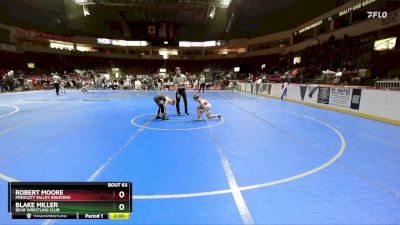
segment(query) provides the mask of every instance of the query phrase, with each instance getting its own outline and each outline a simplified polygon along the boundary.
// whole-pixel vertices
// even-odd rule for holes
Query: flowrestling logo
[[[387,11],[367,11],[368,17],[368,19],[381,18],[386,18],[388,15]]]

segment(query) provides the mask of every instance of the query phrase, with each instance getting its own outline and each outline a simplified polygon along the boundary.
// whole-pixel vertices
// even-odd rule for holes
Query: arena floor
[[[0,224],[218,224],[400,224],[400,127],[340,113],[283,101],[227,91],[210,91],[201,95],[212,103],[212,112],[223,114],[223,120],[193,121],[196,104],[191,97],[194,92],[188,92],[191,116],[177,116],[173,106],[169,106],[170,121],[153,120],[157,107],[152,99],[158,92],[117,91],[92,91],[88,94],[73,90],[56,97],[54,91],[35,91],[22,93],[0,94],[0,203]],[[7,182],[12,180],[25,181],[132,181],[134,186],[133,212],[129,221],[83,220],[46,221],[42,220],[11,220],[7,212]],[[164,92],[173,98],[174,92]]]

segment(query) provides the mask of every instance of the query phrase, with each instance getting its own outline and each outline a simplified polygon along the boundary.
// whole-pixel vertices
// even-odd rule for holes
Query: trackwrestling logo
[[[386,11],[367,11],[368,17],[367,17],[368,19],[381,18],[386,18],[388,14]]]

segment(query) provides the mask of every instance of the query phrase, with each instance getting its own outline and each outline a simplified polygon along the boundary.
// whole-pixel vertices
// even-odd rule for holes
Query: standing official
[[[203,74],[202,73],[200,77],[199,84],[200,84],[198,92],[202,91],[200,90],[203,89],[203,94],[206,86],[205,78]]]
[[[176,67],[175,70],[176,75],[174,76],[173,81],[176,91],[176,104],[177,114],[180,115],[181,115],[180,108],[180,100],[182,96],[184,101],[185,111],[186,115],[189,115],[187,101],[187,97],[185,88],[185,84],[187,80],[185,75],[181,74],[181,71],[179,67]]]
[[[60,75],[59,77],[57,73],[56,72],[53,76],[52,81],[54,86],[56,90],[56,94],[59,95],[60,86],[61,80]]]

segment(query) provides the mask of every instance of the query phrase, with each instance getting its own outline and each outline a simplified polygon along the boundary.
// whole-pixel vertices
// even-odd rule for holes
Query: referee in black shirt
[[[186,115],[189,115],[187,101],[187,97],[185,87],[185,83],[187,80],[185,75],[181,74],[181,71],[179,67],[176,67],[175,70],[176,75],[174,76],[173,81],[176,91],[176,104],[177,114],[180,115],[181,115],[180,108],[180,100],[182,96],[184,101],[185,111]]]

